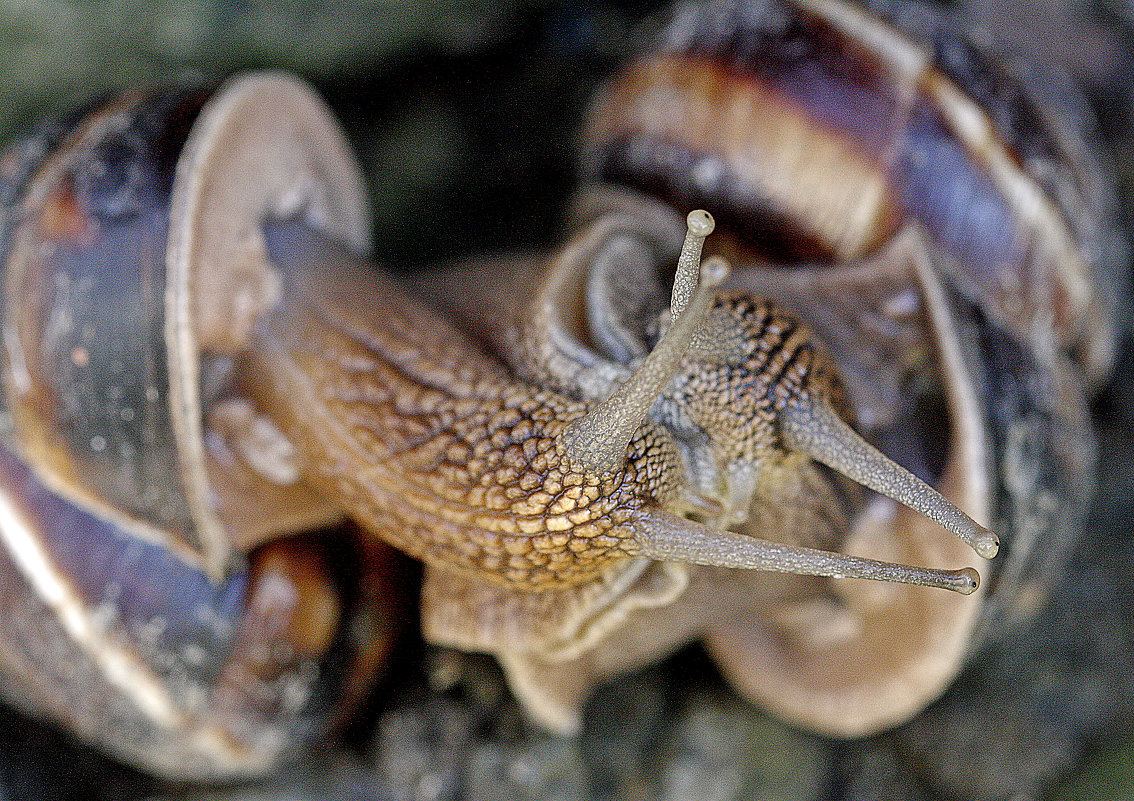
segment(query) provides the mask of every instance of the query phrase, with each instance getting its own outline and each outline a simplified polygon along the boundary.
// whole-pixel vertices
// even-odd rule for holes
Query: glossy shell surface
[[[999,325],[1049,363],[1054,350],[1070,349],[1091,375],[1104,375],[1113,356],[1112,290],[1125,250],[1114,226],[1113,193],[1090,145],[1083,103],[1064,82],[1044,82],[1015,60],[997,60],[929,11],[891,21],[850,3],[817,0],[794,3],[713,2],[685,7],[665,30],[660,48],[623,71],[599,99],[588,130],[592,169],[603,178],[656,190],[680,207],[717,206],[718,216],[742,234],[747,247],[774,261],[843,262],[870,254],[912,221],[925,230],[941,253],[937,266]]]
[[[370,670],[385,646],[379,612],[387,604],[379,584],[359,594],[360,575],[383,558],[376,547],[359,552],[344,532],[327,529],[302,540],[291,535],[335,520],[322,508],[292,514],[309,496],[288,472],[278,433],[260,430],[274,474],[265,475],[234,456],[259,423],[243,419],[232,351],[194,340],[204,329],[183,310],[202,315],[225,303],[230,323],[252,295],[214,253],[219,238],[203,242],[186,232],[200,183],[218,182],[239,196],[239,182],[216,171],[236,153],[260,150],[240,137],[241,125],[293,151],[271,153],[299,174],[284,188],[259,175],[256,186],[293,210],[321,192],[328,205],[308,204],[331,231],[365,247],[366,216],[357,170],[322,104],[303,84],[284,76],[264,75],[235,80],[213,94],[193,87],[107,98],[10,149],[4,157],[3,436],[0,446],[3,621],[0,625],[1,690],[10,701],[60,722],[120,757],[166,776],[201,780],[261,775],[304,738],[325,728],[358,662]],[[237,107],[253,96],[278,127],[268,134]],[[342,178],[328,188],[317,168],[337,158],[346,162],[326,168]],[[324,153],[305,162],[294,150],[306,148]],[[271,513],[274,497],[299,496]],[[203,252],[210,281],[195,274]]]

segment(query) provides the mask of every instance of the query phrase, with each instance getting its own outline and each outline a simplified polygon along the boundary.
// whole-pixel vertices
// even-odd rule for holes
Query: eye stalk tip
[[[714,219],[710,213],[701,209],[697,209],[688,214],[686,220],[689,233],[695,236],[703,238],[711,234],[715,227],[715,223]]]
[[[999,540],[993,532],[981,526],[937,491],[870,445],[841,418],[825,400],[799,400],[786,406],[780,413],[781,434],[788,449],[805,454],[850,478],[926,516],[954,534],[984,559],[994,558],[999,551]]]
[[[967,567],[958,570],[952,573],[957,582],[950,588],[963,595],[970,595],[978,589],[980,585],[980,578],[978,572],[973,568]]]
[[[982,557],[986,559],[991,559],[995,557],[999,550],[999,540],[996,534],[987,529],[980,528],[977,534],[973,537],[972,544],[973,549]]]

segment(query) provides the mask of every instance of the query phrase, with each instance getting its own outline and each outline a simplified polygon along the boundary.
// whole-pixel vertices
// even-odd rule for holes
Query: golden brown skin
[[[257,355],[273,365],[257,373],[272,377],[275,386],[261,387],[258,400],[307,455],[313,484],[376,535],[426,563],[521,591],[535,592],[581,585],[640,550],[626,526],[643,507],[675,503],[688,482],[672,437],[661,425],[647,421],[631,440],[623,468],[605,476],[569,464],[559,438],[565,427],[588,411],[583,403],[523,381],[450,322],[410,296],[391,278],[359,275],[362,285],[337,280],[303,293],[304,308],[286,307],[277,313]],[[809,391],[839,398],[835,373],[806,330],[765,302],[738,298],[719,301],[712,320],[734,330],[737,365],[726,364],[717,354],[687,356],[674,380],[672,396],[704,430],[725,434],[719,448],[724,461],[785,458],[775,428],[774,407]]]
[[[648,430],[634,444],[625,471],[609,477],[587,476],[567,468],[555,440],[566,424],[587,411],[578,402],[522,384],[445,320],[412,299],[391,280],[375,277],[368,280],[366,310],[353,308],[358,287],[345,297],[332,286],[318,304],[277,318],[273,341],[260,352],[277,366],[265,372],[282,385],[261,400],[309,458],[313,482],[326,494],[339,498],[345,510],[385,540],[425,562],[515,588],[532,591],[587,582],[612,560],[625,558],[632,547],[620,525],[648,498],[655,497],[669,480],[673,460],[654,431]],[[272,352],[282,340],[300,343],[292,353]],[[303,334],[293,338],[286,328],[294,327]]]

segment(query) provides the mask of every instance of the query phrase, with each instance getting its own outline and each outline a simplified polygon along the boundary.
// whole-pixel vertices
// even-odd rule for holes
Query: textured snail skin
[[[595,387],[565,393],[539,362],[512,361],[508,367],[387,279],[371,275],[349,252],[311,236],[301,223],[281,223],[265,227],[268,258],[281,272],[281,300],[257,335],[252,358],[256,401],[304,453],[309,482],[372,533],[427,563],[423,625],[430,640],[498,654],[532,713],[553,729],[570,731],[593,677],[582,671],[574,687],[561,694],[561,681],[536,663],[590,657],[598,648],[621,648],[620,628],[637,609],[666,608],[680,596],[689,579],[685,563],[838,577],[862,576],[973,592],[978,582],[976,571],[932,571],[853,558],[801,546],[838,549],[844,535],[843,507],[827,478],[804,454],[821,450],[801,437],[791,446],[780,428],[789,409],[842,403],[839,381],[820,343],[773,304],[742,296],[711,299],[703,278],[662,338],[631,376],[617,379],[613,397]],[[656,648],[667,650],[695,635],[683,623],[654,625]],[[694,264],[700,239],[692,222],[680,262]],[[842,429],[815,433],[815,442],[858,437],[841,421]],[[884,487],[900,469],[877,453]],[[729,520],[746,523],[746,537],[718,529]],[[675,410],[653,416],[658,392]],[[542,374],[549,380],[534,384],[517,376]],[[681,517],[695,508],[706,525]],[[672,419],[688,420],[683,434]],[[995,537],[982,547],[995,554]],[[700,271],[713,276],[712,259]]]
[[[587,404],[522,381],[459,330],[382,278],[346,282],[351,266],[340,263],[332,282],[302,268],[328,262],[324,256],[293,257],[298,272],[282,296],[311,308],[277,309],[258,369],[278,383],[258,390],[261,403],[308,455],[324,493],[359,499],[350,513],[389,542],[428,563],[527,593],[570,588],[596,579],[610,567],[640,553],[629,526],[645,506],[670,501],[682,473],[672,444],[656,425],[632,425],[627,443],[615,451],[612,466],[593,469],[573,463],[562,442],[566,431],[588,411]],[[771,321],[777,313],[774,307],[740,303],[734,312],[750,329],[767,331],[743,367],[753,375],[772,374],[768,365],[779,364],[785,375],[763,382],[764,403],[770,407],[777,393],[789,398],[834,380],[829,368],[803,336],[786,354]],[[302,425],[314,408],[338,425]],[[776,437],[770,409],[758,426],[770,442]],[[276,343],[295,343],[287,353],[274,350]],[[341,440],[310,444],[309,440],[334,436]],[[294,375],[279,367],[291,362]]]
[[[781,299],[831,345],[852,406],[881,439],[924,460],[917,471],[983,520],[994,512],[1025,533],[1004,563],[1009,577],[988,610],[1013,604],[1014,586],[1036,561],[1050,566],[1081,527],[1094,464],[1087,396],[1113,359],[1114,328],[1108,289],[1122,254],[1102,171],[1070,126],[1045,126],[1035,88],[1016,84],[1014,67],[998,63],[941,25],[920,37],[846,3],[713,3],[684,5],[658,48],[615,76],[597,99],[585,134],[592,177],[655,194],[683,211],[703,205],[718,214],[731,241],[716,246],[757,264],[735,270],[732,286]],[[794,722],[832,735],[855,736],[900,723],[943,690],[976,642],[977,606],[938,608],[896,586],[858,595],[852,582],[817,591],[761,587],[759,576],[692,570],[682,596],[659,603],[661,578],[616,635],[602,645],[602,625],[559,625],[563,634],[523,650],[468,631],[462,606],[506,604],[509,596],[451,580],[426,584],[426,633],[446,643],[496,652],[508,669],[515,690],[555,725],[571,725],[572,708],[593,684],[701,634],[736,687]],[[505,353],[514,369],[542,385],[595,401],[643,351],[602,317],[635,319],[659,294],[647,278],[610,277],[549,280],[512,338],[492,331],[492,309],[515,310],[514,298],[462,300],[439,276],[426,286]],[[875,505],[836,525],[847,548],[881,547],[888,556],[914,546],[941,555],[921,521]],[[929,424],[909,388],[919,381],[931,386],[941,430],[919,442]],[[639,204],[627,192],[598,212],[590,206],[579,215],[591,221]],[[653,268],[648,258],[638,267],[632,246],[609,246],[644,276]],[[601,275],[592,242],[570,244]],[[633,227],[646,232],[659,213],[639,208]],[[799,519],[755,530],[815,530]],[[714,370],[703,365],[692,385],[714,387]],[[576,319],[583,292],[588,331]],[[629,310],[605,300],[622,292]]]

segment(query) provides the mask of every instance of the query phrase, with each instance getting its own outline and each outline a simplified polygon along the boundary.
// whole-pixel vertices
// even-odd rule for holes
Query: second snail
[[[4,276],[8,470],[27,487],[4,524],[11,598],[58,623],[33,627],[11,614],[3,631],[10,700],[73,728],[119,757],[164,775],[202,780],[262,774],[325,718],[335,693],[326,655],[346,652],[364,675],[380,659],[359,637],[382,629],[380,594],[342,585],[381,579],[381,566],[346,574],[276,543],[346,515],[366,530],[350,536],[370,556],[387,543],[426,563],[421,622],[427,641],[495,655],[531,717],[560,734],[578,731],[580,707],[594,689],[700,638],[738,692],[793,723],[830,736],[859,737],[905,721],[944,691],[1025,578],[1080,527],[1093,472],[1087,399],[1112,362],[1114,328],[1106,297],[1113,222],[1089,148],[1071,127],[1045,128],[1025,91],[968,97],[971,74],[946,72],[913,40],[874,14],[838,3],[761,6],[713,3],[679,12],[657,50],[625,69],[596,101],[583,146],[590,182],[579,190],[567,243],[545,257],[473,263],[413,279],[432,309],[361,261],[367,227],[360,174],[327,111],[303,83],[277,74],[237,77],[212,95],[127,94],[9,157]],[[267,614],[248,590],[273,552],[298,598],[271,632],[290,659],[248,667]],[[162,609],[135,602],[138,555],[153,546],[202,590]],[[113,528],[114,554],[78,559],[74,532],[43,533],[34,504],[49,502]],[[119,252],[143,288],[104,299],[126,279],[103,265]],[[127,334],[100,313],[141,306]],[[144,248],[123,251],[114,237],[142,231]],[[133,364],[121,354],[122,338],[146,344]],[[209,610],[207,634],[177,630]],[[81,669],[49,670],[61,647]],[[94,581],[88,571],[101,558],[113,566]]]

